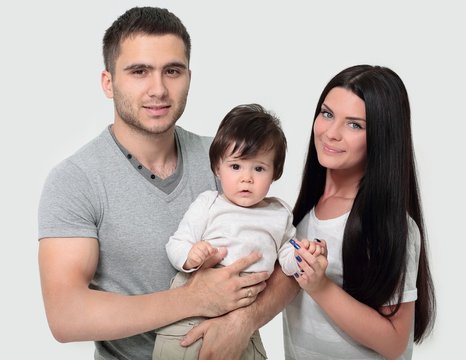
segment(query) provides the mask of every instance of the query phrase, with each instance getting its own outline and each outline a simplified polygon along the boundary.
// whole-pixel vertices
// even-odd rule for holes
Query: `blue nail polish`
[[[289,241],[295,249],[300,249],[300,246],[292,239],[289,240]]]
[[[299,256],[295,256],[295,257],[298,262],[302,262],[302,258],[298,255]]]
[[[316,238],[315,240],[320,243],[321,241],[321,240]]]
[[[293,274],[295,278],[298,278],[299,276],[299,274],[297,273],[295,273]]]

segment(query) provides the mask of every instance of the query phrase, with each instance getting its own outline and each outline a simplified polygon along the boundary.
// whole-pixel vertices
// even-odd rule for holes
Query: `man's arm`
[[[248,306],[256,297],[244,298],[245,288],[252,285],[253,294],[257,294],[265,287],[266,273],[254,274],[253,278],[239,276],[240,271],[258,260],[259,254],[252,254],[225,268],[201,270],[187,285],[176,289],[143,295],[132,296],[95,290],[88,288],[96,270],[99,257],[99,248],[97,240],[93,238],[43,238],[39,244],[39,264],[44,304],[50,328],[55,338],[61,342],[88,340],[109,340],[127,337],[154,329],[191,316],[217,316],[242,306]],[[226,255],[219,253],[219,257]]]
[[[249,326],[251,334],[266,324],[284,309],[294,298],[300,290],[299,286],[293,278],[284,274],[278,262],[275,265],[274,271],[267,282],[267,285],[265,289],[251,305],[242,309],[238,309],[239,311],[233,312],[245,322],[249,322]]]
[[[205,338],[200,353],[200,360],[213,359],[218,358],[218,354],[222,354],[222,358],[226,360],[238,360],[247,346],[250,338],[253,333],[272,319],[295,297],[299,290],[299,286],[294,279],[285,275],[277,263],[273,272],[267,283],[267,287],[259,295],[256,301],[249,306],[231,312],[223,316],[207,320],[203,322],[188,333],[182,343],[185,346],[189,345],[201,337]]]

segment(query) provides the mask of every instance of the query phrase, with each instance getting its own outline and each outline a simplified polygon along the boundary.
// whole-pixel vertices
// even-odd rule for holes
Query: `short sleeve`
[[[408,220],[408,241],[407,264],[406,276],[405,281],[405,286],[403,291],[402,302],[409,302],[417,300],[417,293],[416,282],[417,278],[419,261],[420,253],[420,234],[419,229],[415,222],[410,217]]]
[[[417,290],[416,283],[418,270],[420,251],[420,234],[419,229],[414,220],[408,217],[408,237],[407,260],[406,274],[405,278],[405,282],[403,290],[401,303],[410,302],[417,300]],[[398,295],[395,295],[390,301],[387,305],[393,303],[397,302]]]
[[[39,239],[50,237],[89,237],[98,238],[98,216],[99,212],[98,200],[92,189],[88,180],[84,174],[79,168],[69,161],[65,161],[53,169],[48,176],[44,185],[41,195],[38,212],[38,235]]]

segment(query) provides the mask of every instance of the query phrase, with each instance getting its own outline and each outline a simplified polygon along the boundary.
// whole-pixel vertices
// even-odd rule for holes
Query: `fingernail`
[[[300,246],[292,239],[289,240],[289,241],[295,249],[300,249]]]
[[[295,278],[298,278],[299,276],[299,274],[297,273],[295,273],[293,274]]]
[[[299,255],[295,256],[295,257],[298,262],[302,262],[302,260],[300,256]]]
[[[320,243],[321,241],[321,240],[316,238],[315,240]]]

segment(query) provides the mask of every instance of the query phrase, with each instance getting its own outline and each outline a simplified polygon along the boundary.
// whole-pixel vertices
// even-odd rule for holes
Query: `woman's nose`
[[[339,123],[335,121],[333,122],[332,122],[330,126],[327,128],[326,135],[328,138],[336,140],[341,140],[341,127]]]

